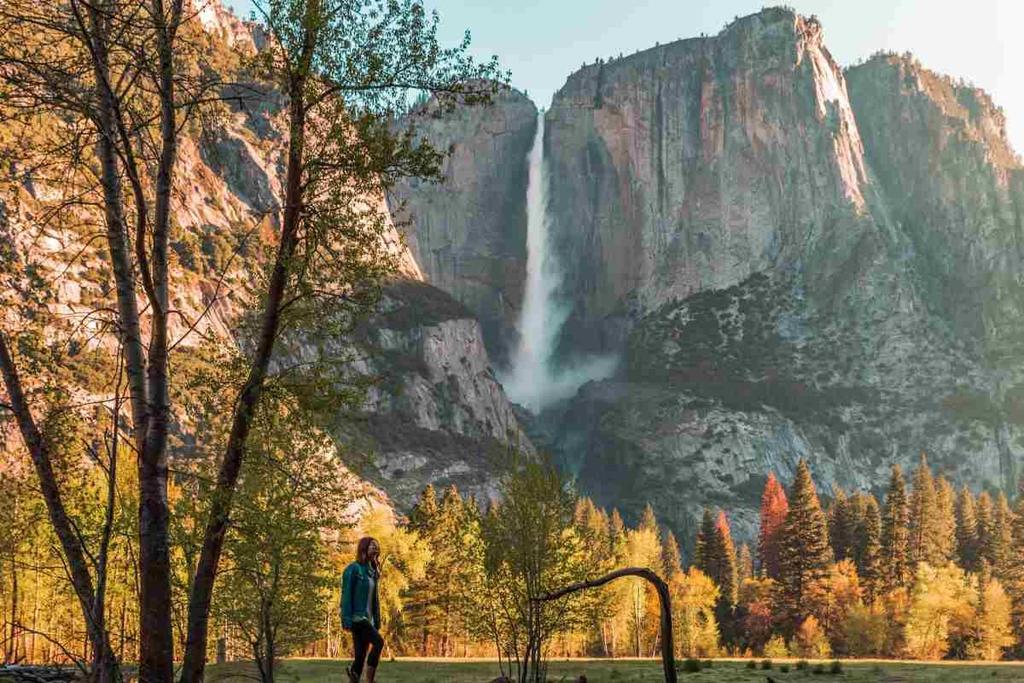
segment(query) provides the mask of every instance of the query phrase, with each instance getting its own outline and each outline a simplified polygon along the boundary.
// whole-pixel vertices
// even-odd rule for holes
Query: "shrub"
[[[813,667],[812,673],[820,675],[825,673],[825,668],[823,664],[819,663]]]
[[[799,671],[806,671],[809,666],[808,660],[799,660],[796,664],[796,669]]]
[[[785,641],[781,635],[774,635],[765,646],[763,654],[767,658],[784,658],[789,656],[789,649]]]
[[[688,658],[683,662],[682,667],[683,671],[687,673],[696,673],[700,672],[701,668],[701,664],[700,660],[693,658]]]
[[[790,670],[790,666],[787,664],[782,664],[779,668],[780,672],[784,673],[788,673]]]
[[[752,659],[747,661],[746,666],[747,669],[756,669],[757,667],[757,662]]]
[[[840,675],[843,671],[842,663],[836,659],[835,661],[831,662],[829,672],[834,675]]]
[[[761,669],[764,670],[770,670],[772,667],[772,660],[770,659],[765,659],[761,661]]]
[[[703,668],[712,668],[714,664],[714,661],[710,659],[706,659],[701,662],[702,669]]]

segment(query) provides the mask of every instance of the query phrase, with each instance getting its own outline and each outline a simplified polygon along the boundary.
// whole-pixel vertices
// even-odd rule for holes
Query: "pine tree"
[[[736,563],[736,553],[729,524],[724,511],[720,511],[715,523],[714,538],[715,572],[711,576],[719,587],[721,595],[720,599],[722,603],[730,608],[736,605],[738,594],[738,575]]]
[[[1014,515],[1004,493],[1000,493],[995,503],[992,530],[984,553],[991,565],[993,575],[1002,582],[1006,581],[1010,573],[1012,560]]]
[[[942,475],[935,478],[936,500],[936,519],[931,528],[934,535],[932,546],[935,552],[931,560],[935,564],[945,564],[956,559],[956,493],[952,484]]]
[[[853,529],[851,528],[852,518],[849,499],[845,491],[840,486],[833,486],[833,497],[827,514],[830,543],[833,550],[834,557],[839,561],[848,557],[852,554]]]
[[[865,502],[865,509],[861,549],[857,568],[860,575],[866,601],[870,605],[881,593],[883,572],[882,567],[882,554],[881,539],[882,527],[881,516],[878,504],[874,496],[868,495]]]
[[[638,527],[639,530],[657,532],[658,526],[657,520],[654,512],[652,506],[648,503],[645,507],[640,520]]]
[[[977,498],[976,505],[976,526],[977,560],[978,564],[983,558],[991,566],[993,562],[991,554],[994,546],[992,540],[995,529],[995,510],[991,496],[987,491],[983,491]]]
[[[911,568],[908,553],[908,518],[909,512],[904,479],[899,465],[893,465],[882,519],[881,538],[881,579],[883,590],[888,592],[900,589],[908,589],[911,583]]]
[[[737,580],[740,588],[746,580],[753,578],[753,558],[747,543],[742,544],[737,552]]]
[[[713,577],[710,567],[713,562],[713,543],[715,532],[715,520],[710,508],[706,507],[703,510],[702,519],[696,539],[693,565],[702,571],[706,576]]]
[[[920,562],[927,562],[935,566],[941,566],[942,562],[936,562],[932,559],[937,551],[932,547],[935,534],[933,532],[937,509],[936,493],[933,478],[925,455],[922,451],[919,463],[912,476],[912,486],[909,505],[908,544],[908,557],[912,572]]]
[[[960,566],[967,571],[974,572],[977,568],[979,547],[977,535],[978,527],[975,504],[975,497],[965,484],[958,493],[956,502],[955,519],[956,555]]]
[[[411,529],[422,535],[427,533],[437,513],[438,507],[438,502],[435,489],[433,484],[428,484],[422,492],[417,502],[411,511],[409,517],[409,525]]]
[[[1021,479],[1021,486],[1015,508],[1016,513],[1014,517],[1013,530],[1012,559],[1006,580],[1005,588],[1012,602],[1012,622],[1018,650],[1024,650],[1024,478]]]
[[[662,536],[662,551],[663,563],[665,570],[665,580],[672,581],[683,573],[681,553],[674,533],[667,529]]]
[[[779,578],[779,552],[780,536],[788,511],[788,503],[785,491],[773,473],[769,473],[762,496],[758,545],[758,558],[760,574],[776,580]]]
[[[807,463],[801,459],[789,495],[789,509],[782,531],[779,552],[780,575],[778,581],[780,614],[791,633],[807,614],[806,595],[813,582],[826,578],[833,557],[829,543],[827,522],[816,492]]]

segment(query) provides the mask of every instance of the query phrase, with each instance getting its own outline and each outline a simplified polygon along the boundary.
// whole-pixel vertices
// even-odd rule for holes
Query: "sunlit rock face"
[[[1001,116],[985,96],[895,58],[878,58],[845,74],[828,55],[818,23],[778,8],[737,20],[714,37],[685,40],[584,69],[570,76],[547,115],[552,239],[566,273],[561,297],[574,307],[560,341],[562,353],[620,350],[620,373],[612,380],[585,385],[573,400],[529,422],[536,443],[554,451],[586,492],[634,517],[651,501],[660,517],[687,537],[704,504],[728,509],[739,537],[753,536],[761,487],[770,470],[788,480],[800,458],[807,459],[824,494],[832,484],[865,489],[884,485],[891,463],[911,466],[922,450],[943,474],[976,487],[1010,487],[1019,468],[1021,395],[1013,369],[1022,307],[1018,161],[1007,147]]]
[[[440,185],[414,180],[399,183],[389,201],[396,219],[403,224],[411,251],[429,282],[451,294],[479,319],[487,346],[496,364],[506,366],[517,340],[516,323],[522,300],[526,268],[526,196],[528,176],[527,159],[536,125],[536,108],[529,98],[516,90],[505,88],[493,96],[491,104],[440,112],[433,100],[402,121],[414,125],[418,134],[439,149],[452,151],[443,164],[444,182]]]

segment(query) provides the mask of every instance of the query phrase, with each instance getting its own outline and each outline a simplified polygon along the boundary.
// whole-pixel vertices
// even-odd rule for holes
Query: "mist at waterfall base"
[[[527,274],[524,301],[518,326],[520,338],[509,372],[499,377],[509,398],[536,414],[553,404],[572,397],[585,382],[610,377],[618,361],[612,356],[591,356],[554,367],[553,356],[559,335],[570,310],[568,303],[558,301],[557,293],[563,277],[556,257],[549,248],[546,193],[547,179],[544,161],[544,114],[542,109],[538,114],[536,134],[528,157],[527,220]]]

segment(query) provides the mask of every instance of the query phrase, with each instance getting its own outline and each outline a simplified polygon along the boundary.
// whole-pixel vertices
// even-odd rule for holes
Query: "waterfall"
[[[544,113],[542,109],[538,114],[536,132],[528,158],[527,215],[527,271],[524,300],[518,327],[520,339],[508,374],[501,378],[508,397],[536,414],[554,402],[571,397],[584,382],[609,376],[614,369],[616,361],[609,357],[590,358],[584,363],[555,369],[552,364],[554,348],[570,308],[555,299],[563,276],[556,258],[549,248],[547,210],[547,178],[544,160]]]

